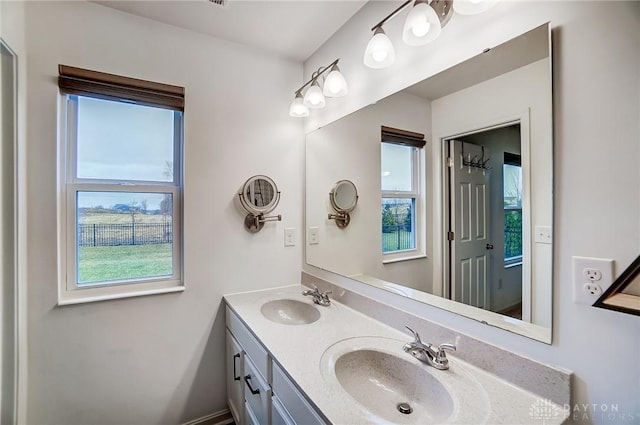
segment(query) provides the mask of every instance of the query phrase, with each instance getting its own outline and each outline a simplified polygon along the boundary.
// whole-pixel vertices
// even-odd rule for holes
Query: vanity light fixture
[[[395,59],[395,51],[391,41],[382,28],[386,22],[396,16],[413,2],[413,6],[405,20],[402,35],[403,42],[410,46],[419,46],[424,45],[436,39],[440,34],[443,28],[449,21],[453,15],[454,10],[461,14],[475,14],[483,12],[495,5],[499,0],[407,0],[372,28],[374,34],[367,45],[364,56],[364,63],[368,68],[381,69],[392,65]]]
[[[323,108],[326,104],[325,96],[331,98],[345,96],[348,92],[348,87],[345,79],[338,66],[339,59],[337,59],[325,67],[320,67],[317,71],[313,72],[311,79],[301,86],[295,93],[295,97],[290,107],[289,115],[292,117],[305,117],[309,116],[309,109],[316,109]],[[319,78],[327,71],[329,71],[323,81]],[[303,96],[303,91],[307,86],[308,88]],[[321,81],[324,87],[320,86]]]

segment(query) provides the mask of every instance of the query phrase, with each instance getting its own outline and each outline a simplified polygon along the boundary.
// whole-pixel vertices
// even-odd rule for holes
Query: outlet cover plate
[[[599,294],[603,292],[613,283],[613,268],[614,260],[598,258],[573,256],[573,277],[574,299],[575,304],[592,305],[600,298],[598,294],[592,296],[584,285],[590,284],[600,286]],[[588,278],[585,270],[596,271],[600,271],[601,277],[598,281],[593,281]]]

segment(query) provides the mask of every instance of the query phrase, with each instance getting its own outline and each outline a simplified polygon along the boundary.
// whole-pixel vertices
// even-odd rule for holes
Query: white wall
[[[380,187],[381,171],[380,129],[382,125],[425,134],[431,140],[431,110],[429,101],[410,94],[398,93],[306,135],[306,227],[318,227],[320,244],[306,245],[306,262],[347,276],[362,274],[397,283],[426,292],[432,293],[431,259],[423,257],[413,260],[384,264],[381,249],[381,191]],[[332,212],[328,194],[337,181],[343,179],[352,180],[357,188],[359,197],[357,207],[351,214],[351,221],[348,227],[343,229],[338,228],[333,220],[328,220],[328,213]],[[418,200],[424,212],[424,182],[421,182],[423,198]],[[425,149],[420,149],[421,165],[425,165]],[[431,256],[431,245],[422,248],[422,253]],[[426,219],[418,224],[424,236]],[[426,243],[423,236],[420,243]]]
[[[27,186],[29,338],[28,424],[177,424],[225,409],[224,313],[220,307],[222,294],[299,282],[301,255],[303,137],[302,122],[287,117],[291,95],[301,80],[301,64],[238,45],[133,16],[88,2],[26,2],[28,69],[28,95]],[[70,65],[186,87],[185,130],[184,251],[185,292],[181,294],[159,295],[56,308],[56,139],[58,120],[57,64]],[[259,234],[250,234],[243,229],[243,217],[232,204],[240,185],[255,173],[272,176],[282,193],[280,205],[274,212],[283,216],[283,222],[267,224]],[[283,227],[297,228],[296,248],[283,248]]]
[[[397,18],[385,31],[393,36],[398,62],[390,69],[381,71],[367,70],[361,63],[363,52],[370,35],[369,29],[395,7],[387,2],[370,2],[305,63],[305,76],[332,57],[341,57],[341,69],[350,85],[350,95],[310,118],[305,126],[311,130],[424,78],[436,72],[547,21],[551,22],[554,39],[554,197],[553,344],[547,345],[483,325],[474,321],[306,266],[308,271],[342,283],[345,287],[383,300],[407,311],[545,363],[571,368],[575,373],[572,394],[574,403],[617,405],[619,412],[612,418],[579,408],[575,418],[578,423],[628,423],[630,415],[640,416],[640,365],[637,354],[640,350],[640,317],[574,304],[573,299],[571,256],[582,255],[616,259],[617,275],[638,256],[640,245],[640,192],[637,185],[640,175],[637,161],[640,154],[640,2],[502,2],[486,14],[467,17],[455,16],[434,44],[419,48],[403,47],[398,35],[403,19]]]

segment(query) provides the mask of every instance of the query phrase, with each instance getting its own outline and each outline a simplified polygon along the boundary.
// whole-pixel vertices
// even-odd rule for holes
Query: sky
[[[78,96],[77,153],[77,177],[95,179],[138,180],[160,182],[171,182],[173,178],[172,166],[174,155],[174,111],[170,110]],[[158,209],[164,194],[124,192],[115,193],[83,192],[78,195],[78,207],[93,207],[97,206],[110,207],[116,204],[130,204],[135,201],[139,203],[146,200],[149,210]]]

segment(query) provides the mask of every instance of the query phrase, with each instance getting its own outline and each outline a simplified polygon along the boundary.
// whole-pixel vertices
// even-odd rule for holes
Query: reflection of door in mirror
[[[522,202],[523,193],[520,154],[521,136],[519,123],[503,127],[480,131],[448,142],[448,200],[447,205],[450,222],[446,230],[450,244],[449,271],[442,293],[451,299],[519,319],[522,318]]]

